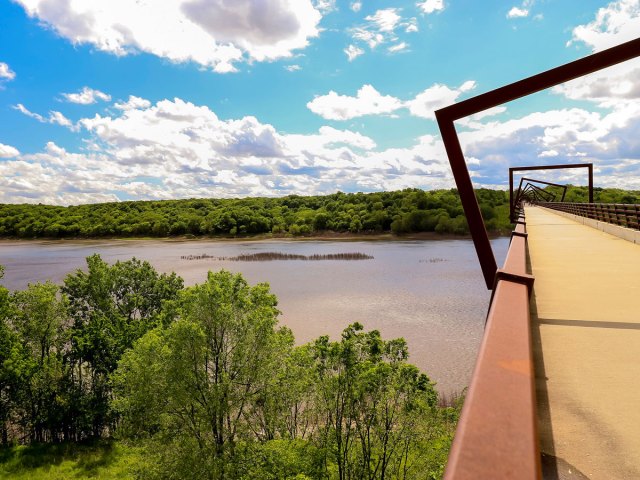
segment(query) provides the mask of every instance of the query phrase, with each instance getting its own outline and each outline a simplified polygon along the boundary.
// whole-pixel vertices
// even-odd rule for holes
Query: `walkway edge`
[[[463,409],[445,473],[445,479],[513,479],[532,480],[541,478],[541,470],[538,438],[529,299],[533,278],[526,272],[526,227],[524,222],[518,224],[514,232],[504,266],[497,276],[485,331],[469,391]]]

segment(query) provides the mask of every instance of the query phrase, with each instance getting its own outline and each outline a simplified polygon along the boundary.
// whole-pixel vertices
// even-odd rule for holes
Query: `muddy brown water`
[[[85,257],[98,252],[108,263],[133,257],[150,261],[159,271],[174,271],[183,277],[187,285],[203,282],[208,270],[224,269],[242,273],[250,283],[268,282],[279,300],[280,322],[292,329],[299,344],[327,334],[336,339],[348,324],[358,321],[368,329],[379,329],[384,338],[404,337],[408,343],[411,361],[436,382],[439,390],[447,393],[460,390],[468,384],[481,338],[489,299],[472,242],[466,239],[446,240],[375,241],[257,240],[247,241],[167,240],[45,241],[0,241],[0,264],[5,266],[5,278],[0,282],[10,289],[21,289],[31,282],[50,280],[60,284],[67,274],[85,266]],[[357,252],[375,257],[367,260],[324,260],[320,261],[284,260],[257,262],[222,261],[213,259],[192,260],[180,259],[192,255],[207,255],[213,257],[231,257],[262,252],[276,252],[307,256]],[[502,264],[508,245],[507,237],[492,240],[498,263]]]

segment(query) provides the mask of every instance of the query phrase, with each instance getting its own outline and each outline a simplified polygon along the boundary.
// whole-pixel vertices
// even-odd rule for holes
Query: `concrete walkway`
[[[625,479],[640,479],[640,246],[573,221],[542,208],[526,207],[529,257],[535,281],[531,304],[541,448],[546,465],[556,465],[559,472],[556,478]],[[544,478],[555,478],[547,472]]]

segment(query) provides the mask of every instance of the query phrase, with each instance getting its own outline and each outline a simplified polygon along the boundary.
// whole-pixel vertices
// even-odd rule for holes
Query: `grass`
[[[0,479],[25,480],[110,479],[133,479],[135,471],[141,466],[142,460],[141,448],[132,446],[122,442],[106,441],[97,441],[89,443],[68,443],[5,447],[0,448]]]

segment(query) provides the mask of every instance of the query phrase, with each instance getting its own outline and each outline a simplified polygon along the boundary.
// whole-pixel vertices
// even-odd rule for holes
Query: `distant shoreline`
[[[7,243],[48,242],[54,243],[63,242],[92,242],[115,241],[154,241],[179,242],[218,241],[222,242],[239,241],[265,241],[269,240],[286,241],[394,241],[421,240],[465,240],[472,239],[471,235],[442,234],[434,232],[422,232],[406,234],[377,233],[330,232],[326,231],[307,235],[269,234],[242,235],[232,236],[201,236],[187,235],[160,237],[141,236],[137,237],[84,237],[52,238],[42,237],[32,238],[4,237],[0,238],[0,244]],[[489,238],[501,238],[509,235],[497,232],[489,232]]]

